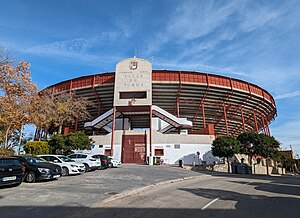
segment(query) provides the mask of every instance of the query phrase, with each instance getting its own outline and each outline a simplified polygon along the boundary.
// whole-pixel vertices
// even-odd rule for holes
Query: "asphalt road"
[[[81,217],[155,217],[253,217],[300,217],[300,177],[284,176],[270,176],[236,175],[217,173],[200,173],[173,167],[130,165],[125,165],[123,168],[92,172],[78,176],[66,177],[54,181],[31,184],[22,183],[19,187],[0,189],[0,217],[70,217],[74,218]],[[190,178],[183,181],[183,178]]]
[[[123,192],[133,190],[149,185],[170,180],[193,176],[198,176],[199,174],[189,170],[185,170],[177,167],[163,166],[124,165],[120,168],[117,168],[91,172],[80,175],[64,177],[59,178],[58,180],[41,182],[31,184],[27,183],[22,183],[19,187],[5,188],[0,188],[0,218],[13,217],[13,218],[22,217],[62,217],[87,208],[96,203]]]
[[[74,214],[70,217],[99,217],[104,214],[107,217],[163,217],[226,217],[253,217],[257,218],[264,217],[276,218],[293,217],[300,217],[300,177],[280,177],[258,176],[246,176],[219,174],[210,174],[210,175],[199,177],[189,180],[166,184],[149,189],[127,197],[117,199],[107,202],[101,202],[78,214]]]

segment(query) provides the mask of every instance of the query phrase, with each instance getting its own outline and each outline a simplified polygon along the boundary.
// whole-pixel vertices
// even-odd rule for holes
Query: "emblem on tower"
[[[136,70],[138,66],[138,64],[137,60],[134,60],[130,61],[130,62],[129,66],[130,70]]]

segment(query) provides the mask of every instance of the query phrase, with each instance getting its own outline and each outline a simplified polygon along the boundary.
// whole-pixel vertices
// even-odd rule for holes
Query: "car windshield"
[[[75,162],[75,161],[65,156],[58,156],[59,158],[60,159],[64,162]]]
[[[32,163],[47,163],[47,161],[42,158],[38,157],[23,157],[25,158],[27,162]]]

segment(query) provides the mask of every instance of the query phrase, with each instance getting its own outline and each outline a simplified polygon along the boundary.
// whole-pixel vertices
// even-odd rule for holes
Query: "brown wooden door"
[[[146,139],[145,135],[123,135],[122,138],[122,162],[125,163],[134,163],[143,164],[145,163],[146,153]]]

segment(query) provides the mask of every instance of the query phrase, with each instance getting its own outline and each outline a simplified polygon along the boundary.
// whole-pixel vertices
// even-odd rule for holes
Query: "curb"
[[[134,190],[130,190],[124,191],[120,193],[103,200],[94,204],[90,205],[90,208],[94,208],[107,204],[112,201],[118,200],[124,198],[143,192],[147,191],[156,187],[160,185],[163,185],[175,183],[183,181],[190,180],[198,178],[207,177],[212,176],[210,175],[198,175],[200,176],[195,176],[185,177],[178,179],[169,180],[156,183],[144,187],[138,188]]]

